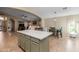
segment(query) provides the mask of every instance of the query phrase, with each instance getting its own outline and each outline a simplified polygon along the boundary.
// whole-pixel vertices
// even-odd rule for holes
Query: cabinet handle
[[[33,44],[39,45],[39,43],[32,41]]]

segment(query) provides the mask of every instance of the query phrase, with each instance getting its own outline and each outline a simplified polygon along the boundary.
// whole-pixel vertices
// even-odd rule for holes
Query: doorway
[[[4,17],[0,16],[0,31],[3,31],[4,27]]]
[[[15,21],[13,19],[9,19],[7,22],[7,31],[10,32],[14,32],[15,30]]]
[[[3,22],[4,21],[0,20],[0,31],[4,30],[3,29],[3,24],[2,26]]]
[[[69,28],[68,28],[70,36],[71,37],[77,37],[79,34],[79,22],[77,21],[71,21],[69,24]]]

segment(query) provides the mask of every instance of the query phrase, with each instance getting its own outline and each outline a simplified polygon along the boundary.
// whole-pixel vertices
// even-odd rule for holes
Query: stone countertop
[[[52,35],[52,32],[41,31],[33,30],[24,30],[22,31],[17,31],[17,32],[30,36],[41,40],[48,37],[48,36]]]

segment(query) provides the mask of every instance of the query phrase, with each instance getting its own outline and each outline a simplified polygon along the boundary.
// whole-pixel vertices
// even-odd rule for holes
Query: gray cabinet
[[[31,49],[30,43],[31,43],[30,39],[26,38],[25,37],[24,44],[24,50],[28,52],[32,50]]]
[[[19,32],[18,37],[18,45],[25,51],[29,52],[30,50],[30,37],[23,34],[20,34]]]
[[[40,40],[36,38],[32,37],[31,38],[31,52],[39,52],[40,50]]]
[[[46,38],[42,40],[36,38],[26,35],[19,33],[18,38],[18,44],[24,51],[29,52],[48,52],[49,50],[49,42],[48,38]]]
[[[39,44],[33,41],[31,41],[31,52],[39,52],[40,50]]]

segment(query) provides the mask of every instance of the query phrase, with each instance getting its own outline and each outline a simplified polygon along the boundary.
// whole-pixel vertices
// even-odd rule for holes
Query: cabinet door
[[[24,49],[26,52],[30,52],[31,50],[31,45],[30,47],[31,42],[30,44],[30,39],[26,38],[25,37],[24,44]]]
[[[19,47],[21,44],[20,41],[21,43],[21,39],[19,38],[18,38],[18,43]]]
[[[24,44],[25,39],[23,38],[21,38],[20,43],[21,48],[24,50],[25,50],[24,48],[25,42]]]
[[[23,43],[23,38],[19,37],[18,40],[18,44],[21,48]]]
[[[18,40],[18,44],[20,47],[21,43],[21,38],[22,40],[21,35],[20,33],[17,34]]]
[[[40,50],[39,44],[35,42],[31,41],[31,52],[39,52]]]

